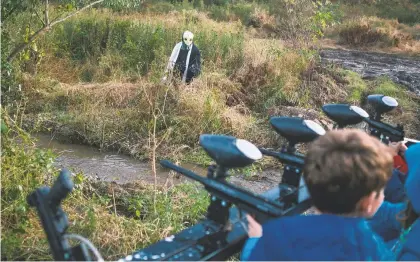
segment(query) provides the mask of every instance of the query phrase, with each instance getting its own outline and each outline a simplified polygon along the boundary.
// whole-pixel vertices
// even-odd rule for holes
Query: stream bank
[[[66,143],[53,139],[50,135],[41,133],[33,134],[36,139],[38,148],[51,149],[57,156],[54,165],[58,168],[67,168],[76,173],[80,172],[87,176],[109,182],[115,182],[119,184],[131,183],[136,181],[140,181],[152,184],[154,183],[154,177],[150,163],[144,162],[125,155],[110,151],[102,152],[91,146]],[[256,193],[262,193],[275,186],[281,180],[281,174],[276,170],[270,169],[264,171],[254,180],[247,179],[244,175],[236,175],[229,178],[230,182],[241,187],[247,188]],[[157,164],[156,176],[158,185],[174,185],[186,182],[189,179],[161,167]],[[180,163],[181,166],[191,170],[200,175],[205,176],[207,172],[206,168],[196,165],[188,163]]]

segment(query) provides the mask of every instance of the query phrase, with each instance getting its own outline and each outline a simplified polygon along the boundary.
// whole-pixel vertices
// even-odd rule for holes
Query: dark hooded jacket
[[[186,77],[186,83],[190,83],[192,79],[198,76],[201,72],[201,55],[199,50],[194,43],[190,46],[192,46],[189,62],[188,69]],[[186,68],[186,61],[188,53],[188,49],[181,48],[175,64],[175,68],[177,69],[180,74],[181,79],[183,75]]]

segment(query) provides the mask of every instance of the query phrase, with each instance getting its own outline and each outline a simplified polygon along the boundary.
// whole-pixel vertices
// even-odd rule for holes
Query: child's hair
[[[419,217],[419,215],[415,212],[411,203],[412,202],[408,200],[406,209],[399,213],[397,218],[400,222],[402,225],[404,229],[408,229]]]
[[[306,157],[304,171],[304,178],[315,207],[322,212],[337,214],[348,214],[356,211],[358,202],[364,197],[376,191],[378,195],[385,186],[392,173],[393,161],[393,156],[389,148],[377,139],[360,130],[354,129],[343,129],[329,131],[324,135],[315,140],[310,146]]]

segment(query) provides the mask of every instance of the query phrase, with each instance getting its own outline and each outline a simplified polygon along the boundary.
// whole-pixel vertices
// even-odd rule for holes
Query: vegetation
[[[268,125],[268,118],[273,115],[302,116],[316,120],[328,128],[328,122],[319,110],[323,104],[345,102],[364,105],[366,94],[381,93],[396,97],[402,108],[388,116],[387,122],[406,124],[407,136],[415,136],[420,127],[419,98],[386,78],[365,81],[358,74],[335,66],[321,67],[318,51],[327,38],[340,44],[412,53],[418,50],[418,16],[409,15],[419,7],[419,1],[403,1],[404,13],[391,0],[346,2],[336,1],[288,0],[230,1],[226,0],[158,1],[111,0],[100,2],[88,9],[83,8],[96,1],[3,1],[2,6],[2,22],[2,124],[1,137],[2,260],[45,260],[50,258],[46,240],[35,213],[26,203],[26,197],[35,187],[51,183],[57,172],[53,165],[53,152],[37,149],[28,131],[54,132],[61,139],[76,143],[84,143],[103,149],[113,149],[150,162],[156,174],[156,159],[165,158],[208,165],[211,161],[198,146],[198,136],[203,133],[229,134],[246,139],[260,146],[277,148],[281,141]],[[91,181],[80,174],[75,174],[76,189],[63,204],[72,224],[71,230],[91,239],[107,260],[114,260],[191,225],[204,214],[208,196],[194,184],[184,184],[174,187],[136,183],[122,186]],[[202,75],[187,86],[175,81],[169,84],[160,83],[164,68],[175,43],[179,41],[183,30],[192,30],[202,56]],[[252,166],[234,173],[244,173],[251,180],[267,166],[280,167],[274,160],[265,159]],[[49,27],[56,17],[65,18],[81,9],[77,14]],[[25,46],[11,59],[7,59],[21,44]],[[43,32],[33,37],[40,28]]]
[[[347,1],[339,6],[341,16],[340,23],[333,27],[328,28],[326,34],[327,39],[333,40],[335,44],[366,49],[388,52],[401,53],[416,55],[420,54],[420,42],[418,36],[420,21],[420,2],[415,0],[404,0],[400,1],[392,0],[371,1]]]
[[[91,240],[103,255],[105,260],[116,260],[136,250],[146,246],[174,232],[178,232],[194,223],[204,214],[208,199],[206,192],[195,184],[183,184],[169,188],[160,185],[156,190],[153,186],[140,183],[129,184],[122,186],[90,181],[81,174],[75,174],[73,178],[75,185],[75,190],[64,202],[63,208],[68,215],[71,223],[70,232],[81,234]],[[51,185],[58,172],[52,165],[55,157],[52,152],[35,148],[34,140],[9,117],[7,112],[2,112],[2,134],[1,138],[2,154],[1,162],[2,170],[2,186],[1,190],[2,212],[2,233],[1,237],[2,249],[1,254],[2,260],[51,260],[48,243],[34,208],[30,208],[26,202],[27,195],[39,186],[47,184]]]

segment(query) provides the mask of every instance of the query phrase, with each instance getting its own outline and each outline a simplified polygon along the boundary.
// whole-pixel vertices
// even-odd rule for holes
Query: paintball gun
[[[200,135],[200,144],[216,164],[209,167],[207,177],[200,176],[189,170],[174,164],[166,160],[161,161],[161,165],[180,173],[202,184],[210,194],[210,203],[208,207],[206,217],[198,223],[178,233],[125,257],[122,261],[174,260],[178,261],[205,260],[223,260],[240,251],[244,242],[247,238],[246,218],[244,216],[245,212],[255,215],[258,221],[263,222],[278,217],[299,214],[307,210],[311,205],[309,196],[294,198],[287,197],[301,194],[299,183],[295,182],[300,180],[304,162],[303,155],[294,154],[294,145],[300,142],[309,141],[326,132],[320,126],[313,122],[304,120],[300,118],[272,118],[270,122],[278,133],[283,135],[289,142],[285,152],[272,152],[268,150],[264,153],[275,157],[291,166],[299,168],[297,172],[288,171],[291,178],[283,178],[278,186],[260,195],[255,194],[237,186],[231,184],[226,181],[229,168],[240,168],[251,164],[262,157],[260,150],[248,141],[229,136],[217,135]],[[90,260],[86,252],[78,256],[74,254],[76,250],[67,247],[55,248],[53,242],[62,243],[64,230],[56,227],[48,228],[55,221],[47,220],[39,213],[44,229],[53,233],[47,233],[48,238],[55,260],[73,260]],[[40,210],[43,203],[38,201],[31,204]],[[67,191],[71,192],[72,184],[68,182]],[[290,185],[288,181],[292,181],[295,185]],[[292,179],[292,174],[298,178]],[[55,238],[48,237],[55,234]],[[59,199],[64,199],[64,195]]]
[[[385,123],[381,122],[382,114],[389,112],[393,110],[398,106],[398,102],[392,97],[386,96],[379,94],[369,95],[367,98],[368,103],[373,107],[374,111],[374,115],[363,120],[369,125],[370,129],[370,134],[380,139],[383,143],[388,144],[391,142],[396,142],[403,141],[405,135],[404,131],[403,126],[399,124],[395,127]]]
[[[325,133],[325,130],[314,122],[295,117],[274,117],[269,120],[274,129],[288,140],[288,145],[284,147],[286,152],[274,152],[264,149],[264,154],[273,156],[286,163],[285,172],[289,173],[289,178],[284,174],[279,186],[270,190],[259,196],[253,193],[228,183],[226,180],[229,168],[238,168],[247,166],[262,157],[260,150],[247,141],[228,136],[214,135],[200,135],[200,144],[206,152],[217,164],[208,168],[207,178],[199,176],[188,170],[178,166],[166,160],[161,161],[161,165],[180,173],[201,183],[210,194],[210,204],[207,210],[206,218],[199,223],[177,234],[126,257],[125,260],[224,260],[238,252],[247,238],[246,220],[243,216],[245,212],[255,215],[256,219],[261,223],[277,217],[299,214],[310,208],[311,202],[308,194],[300,186],[301,176],[304,163],[304,156],[291,153],[295,151],[294,144],[301,142],[308,142]],[[297,171],[290,168],[292,166],[296,167]]]
[[[86,239],[80,236],[71,234],[67,236],[66,231],[68,227],[68,220],[66,215],[61,208],[61,203],[68,195],[72,190],[74,185],[70,177],[70,172],[63,168],[51,189],[48,187],[41,187],[36,190],[27,197],[27,201],[30,206],[36,208],[49,242],[51,252],[55,261],[90,261],[91,259],[88,251],[86,245],[92,249],[99,261],[103,261],[103,260],[96,248]],[[68,240],[72,238],[86,242],[74,247],[70,247]]]
[[[279,192],[285,206],[290,207],[309,199],[309,194],[307,191],[302,175],[304,163],[304,155],[298,153],[295,146],[299,143],[311,142],[312,141],[319,136],[325,134],[325,130],[318,124],[311,120],[305,120],[299,117],[270,117],[270,123],[272,127],[277,133],[288,141],[288,144],[282,146],[279,152],[272,151],[263,148],[259,148],[262,154],[273,157],[277,159],[284,164],[282,179],[279,185],[280,190]]]
[[[381,121],[382,114],[392,111],[396,107],[398,106],[398,102],[392,97],[381,95],[369,95],[367,99],[368,103],[373,107],[374,113],[371,117],[366,111],[359,107],[346,104],[329,104],[322,106],[322,110],[330,119],[334,121],[334,128],[343,128],[349,125],[353,125],[358,124],[364,121],[369,125],[369,133],[382,141],[383,143],[388,144],[391,142],[405,141],[407,146],[420,142],[414,139],[404,138],[405,134],[402,126],[398,125],[395,127]]]

